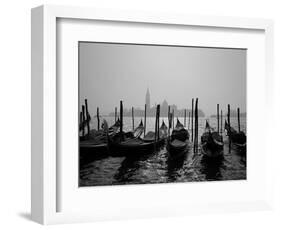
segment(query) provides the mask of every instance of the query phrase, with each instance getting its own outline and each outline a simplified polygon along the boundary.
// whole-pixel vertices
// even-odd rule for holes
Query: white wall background
[[[30,206],[30,78],[30,9],[41,4],[62,4],[121,9],[127,9],[195,14],[270,18],[275,20],[275,94],[280,106],[281,81],[279,77],[281,73],[280,63],[281,55],[281,18],[279,0],[263,0],[259,1],[245,0],[198,0],[194,1],[184,0],[100,0],[53,0],[47,1],[25,0],[10,0],[1,2],[0,25],[1,30],[0,41],[1,72],[0,97],[1,104],[0,123],[0,157],[0,221],[1,229],[20,229],[24,228],[35,229],[41,227],[29,220]],[[281,213],[281,171],[279,165],[281,161],[281,157],[277,156],[275,162],[274,169],[276,173],[275,199],[276,206],[274,212],[238,213],[231,215],[214,215],[192,216],[175,218],[106,222],[78,225],[66,225],[46,227],[54,229],[74,229],[78,228],[91,229],[141,229],[145,228],[152,229],[207,229],[251,229],[280,229],[281,225],[280,219]],[[278,121],[281,116],[280,108],[275,108],[274,118]],[[277,122],[276,131],[281,130],[280,126]],[[281,154],[280,150],[276,149],[276,154]],[[278,143],[278,135],[275,142]]]

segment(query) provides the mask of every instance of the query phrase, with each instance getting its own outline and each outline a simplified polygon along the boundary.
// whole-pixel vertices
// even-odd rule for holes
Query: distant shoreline
[[[100,115],[100,117],[110,117],[114,118],[116,116],[108,115]],[[134,118],[144,118],[144,116],[134,116]],[[175,118],[184,118],[184,116],[175,116]],[[145,116],[148,118],[155,118],[155,116]],[[209,116],[197,116],[200,118],[204,118]],[[160,116],[160,118],[167,118],[167,116]],[[131,118],[131,116],[122,116],[125,117]],[[97,116],[96,115],[92,116],[92,117],[96,118]],[[188,119],[188,116],[185,118]]]
[[[218,116],[216,115],[212,115],[208,116],[197,116],[200,118],[215,118]],[[100,115],[100,117],[109,117],[113,118],[116,116],[108,115]],[[244,114],[241,114],[240,117],[242,118],[244,118],[248,115]],[[144,118],[144,116],[134,116],[134,118]],[[148,118],[155,118],[155,116],[145,116]],[[177,118],[184,118],[184,116],[176,116],[178,117],[174,117]],[[167,118],[167,116],[160,116],[160,118]],[[229,117],[237,117],[237,115],[232,115]],[[131,116],[130,116],[124,116],[122,117],[131,118]],[[95,118],[98,116],[95,115],[91,117]],[[228,116],[224,115],[223,118],[224,116],[224,118]],[[188,119],[188,116],[185,118]]]
[[[247,114],[246,113],[242,113],[241,112],[240,117],[247,117]],[[230,114],[230,117],[238,117],[237,114]],[[214,118],[218,116],[214,114],[210,116],[210,117]],[[227,117],[227,115],[223,115],[223,117]]]

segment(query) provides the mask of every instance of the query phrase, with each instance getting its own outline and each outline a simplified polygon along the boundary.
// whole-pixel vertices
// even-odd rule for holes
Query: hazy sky
[[[144,108],[146,90],[149,88],[151,97],[151,105],[158,103],[162,103],[165,98],[169,104],[176,104],[179,108],[191,108],[191,98],[199,97],[199,107],[208,115],[216,113],[216,105],[218,102],[225,112],[228,102],[234,110],[239,106],[242,112],[246,111],[246,50],[240,49],[227,49],[192,47],[156,46],[126,44],[92,43],[80,42],[79,49],[79,73],[80,95],[80,103],[83,103],[84,99],[88,97],[89,109],[92,114],[99,105],[101,114],[107,114],[113,111],[115,106],[119,106],[119,101],[123,99],[124,107],[129,108],[132,106]]]

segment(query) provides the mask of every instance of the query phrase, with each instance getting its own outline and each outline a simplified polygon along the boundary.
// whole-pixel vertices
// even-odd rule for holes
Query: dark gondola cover
[[[115,142],[111,140],[109,140],[109,144],[112,155],[125,156],[135,156],[141,154],[147,154],[152,153],[155,148],[157,144],[157,147],[159,143],[157,142],[145,142],[142,140],[138,138],[129,138],[125,140],[120,142]]]
[[[205,156],[214,158],[215,157],[219,157],[223,155],[223,147],[224,145],[222,136],[209,125],[208,121],[206,121],[205,131],[201,137],[202,151],[202,152]]]
[[[169,153],[170,157],[177,157],[181,156],[186,152],[188,145],[189,134],[188,132],[180,122],[177,118],[177,123],[174,130],[172,131],[172,135],[168,139],[166,148]]]
[[[177,139],[183,141],[185,141],[189,139],[189,135],[188,131],[184,128],[183,123],[182,125],[178,119],[177,118],[177,123],[173,131],[172,130],[171,140]]]
[[[135,156],[141,154],[148,154],[152,152],[162,144],[164,140],[162,137],[155,141],[155,136],[154,132],[150,132],[145,136],[148,137],[144,140],[140,138],[141,134],[142,134],[144,129],[142,121],[141,121],[140,125],[134,130],[134,132],[123,133],[123,137],[122,138],[120,133],[118,133],[113,137],[108,136],[108,138],[109,148],[112,155],[125,156]]]
[[[159,138],[162,144],[163,142],[164,144],[166,137],[167,139],[168,132],[168,128],[165,123],[166,122],[162,121],[162,124],[160,128],[159,129]],[[151,131],[150,131],[143,137],[145,138],[142,138],[143,141],[148,142],[154,142],[155,140],[155,132]]]
[[[100,130],[91,130],[90,135],[86,138],[88,139],[80,139],[79,147],[80,151],[80,154],[82,158],[99,158],[103,156],[108,156],[109,153],[108,148],[107,135],[112,136],[116,135],[116,134],[120,129],[120,121],[119,119],[115,122],[116,123],[109,128],[108,127],[106,121],[104,121],[102,127],[104,128]]]
[[[246,136],[244,132],[242,131],[239,132],[234,129],[234,128],[229,125],[227,121],[225,121],[225,129],[227,132],[227,134],[231,141],[232,146],[236,147],[239,150],[245,152],[246,150]]]

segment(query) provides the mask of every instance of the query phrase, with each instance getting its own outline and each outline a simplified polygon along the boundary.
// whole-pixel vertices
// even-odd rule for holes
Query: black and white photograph
[[[246,103],[247,61],[247,49],[242,49],[227,47],[209,47],[139,44],[92,42],[80,41],[78,45],[79,105],[79,121],[77,126],[79,130],[79,187],[93,186],[170,183],[181,182],[193,182],[239,180],[247,180],[247,140],[247,108]]]

